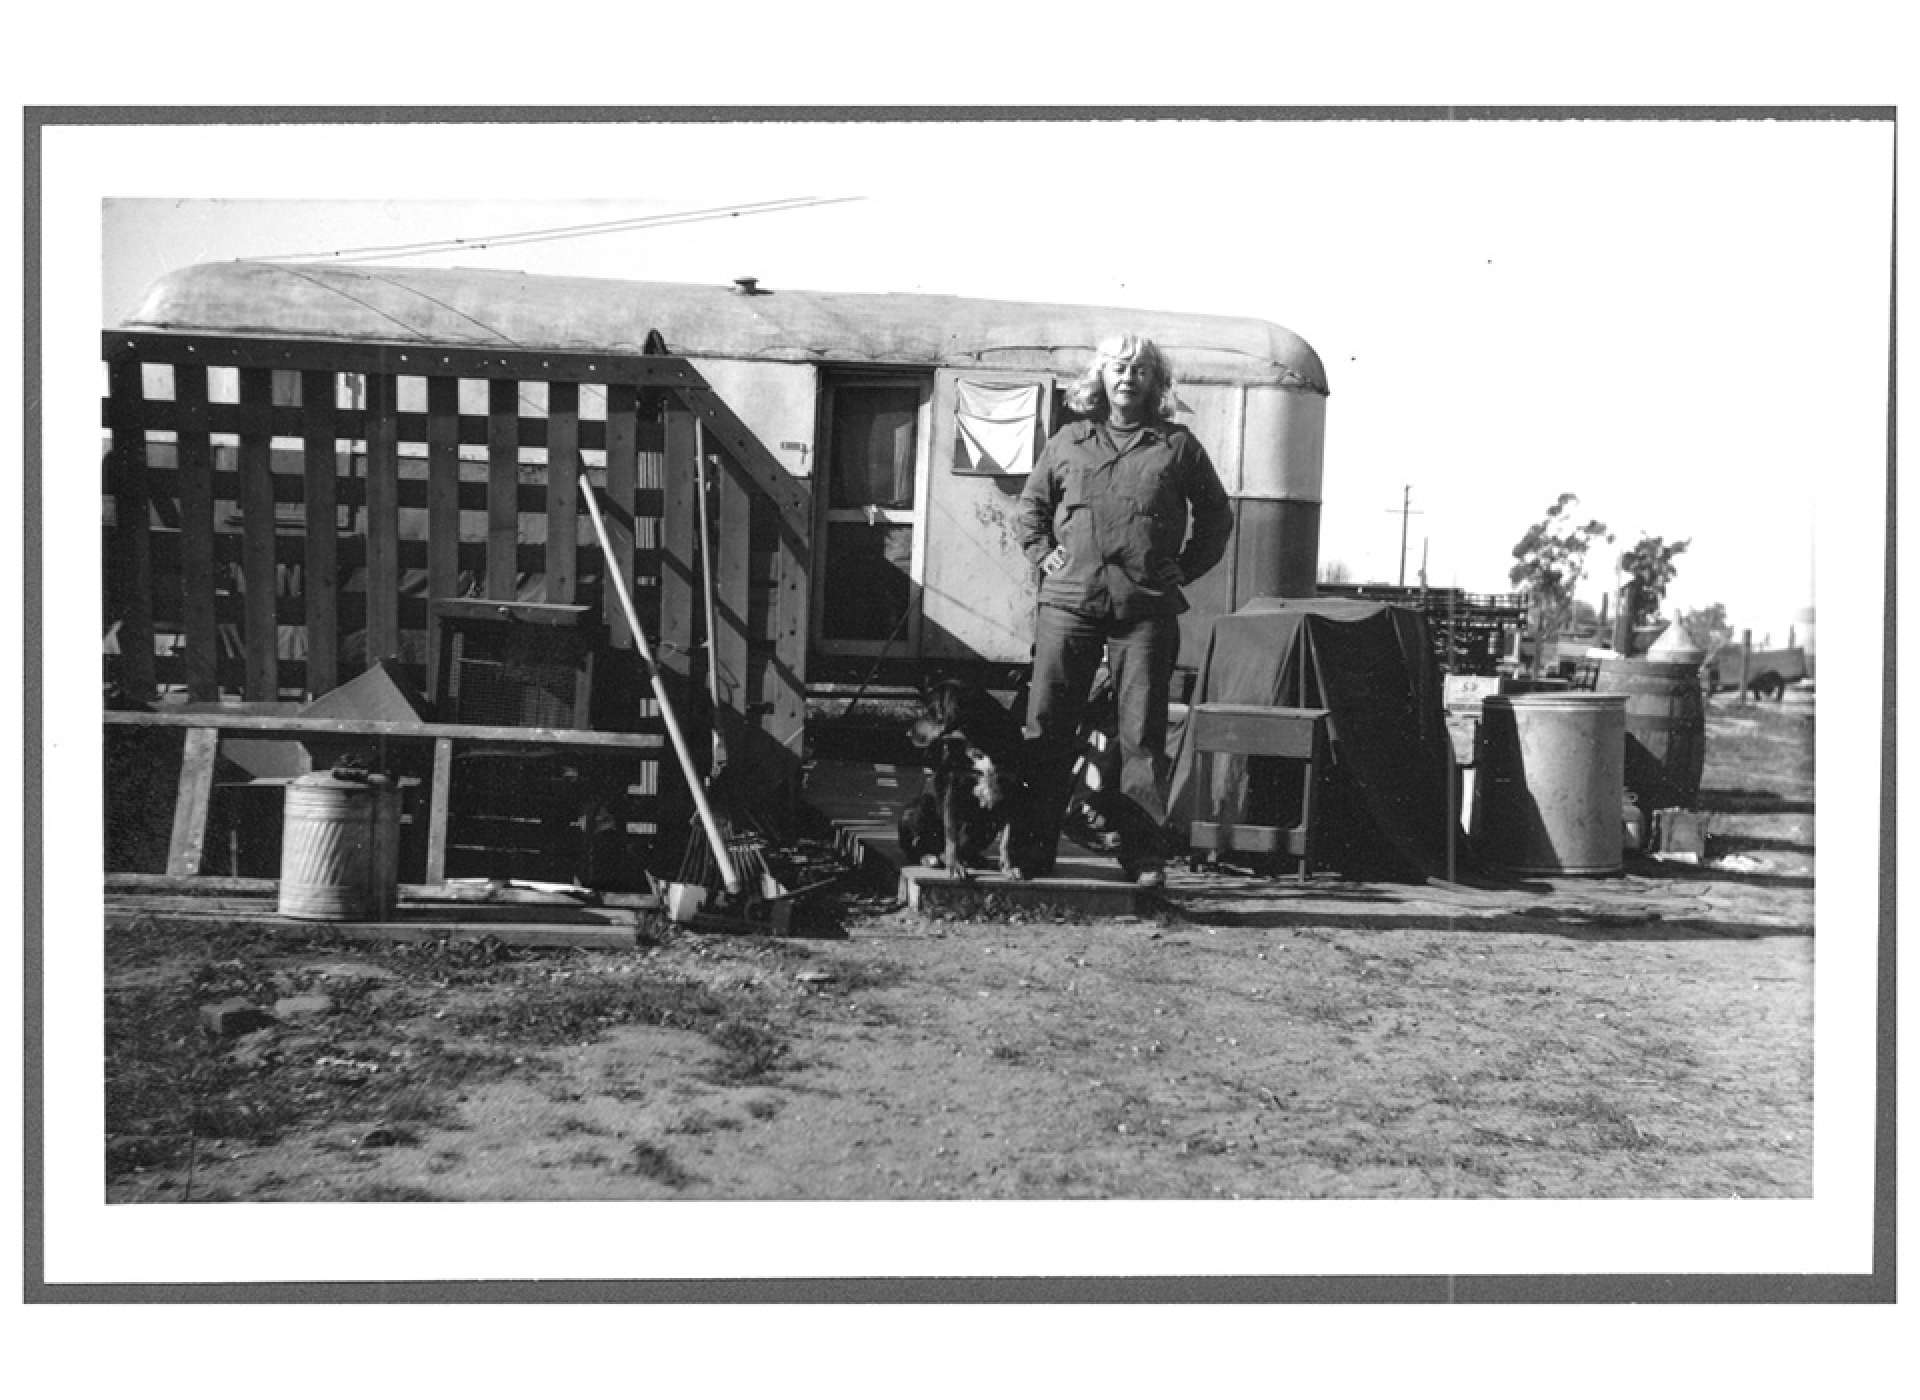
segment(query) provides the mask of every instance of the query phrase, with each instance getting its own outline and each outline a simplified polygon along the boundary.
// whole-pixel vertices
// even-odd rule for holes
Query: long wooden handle
[[[651,688],[660,707],[665,726],[695,804],[698,815],[709,842],[726,891],[737,896],[743,886],[711,808],[703,782],[697,770],[662,681],[654,654],[639,620],[624,573],[615,557],[592,484],[581,470],[581,489],[605,562],[605,572],[615,588],[629,626],[646,667]]]
[[[713,537],[709,520],[707,462],[702,419],[694,418],[694,429],[698,515],[703,592],[705,611],[709,693],[715,724],[713,735],[712,758],[716,772],[724,764],[726,755],[717,720],[722,708],[718,649],[717,606],[712,555]]]

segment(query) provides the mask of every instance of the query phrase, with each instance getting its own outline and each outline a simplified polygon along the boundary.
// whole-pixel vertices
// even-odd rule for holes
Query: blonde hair
[[[1105,366],[1116,361],[1129,360],[1148,369],[1153,377],[1154,394],[1152,412],[1156,418],[1171,419],[1178,406],[1172,367],[1164,352],[1151,339],[1131,333],[1122,333],[1105,338],[1099,343],[1089,364],[1066,391],[1065,402],[1074,413],[1102,417],[1109,408],[1101,372]]]

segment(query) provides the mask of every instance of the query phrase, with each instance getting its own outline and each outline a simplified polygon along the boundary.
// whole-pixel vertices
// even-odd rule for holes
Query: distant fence
[[[1436,589],[1390,585],[1321,583],[1317,587],[1320,595],[1391,603],[1421,612],[1428,621],[1438,665],[1447,674],[1493,675],[1507,642],[1525,623],[1524,595],[1476,593],[1453,588]]]

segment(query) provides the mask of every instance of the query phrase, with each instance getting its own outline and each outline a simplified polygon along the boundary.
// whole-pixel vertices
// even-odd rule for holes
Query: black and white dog
[[[984,688],[951,679],[931,686],[922,696],[921,712],[908,731],[912,741],[923,753],[930,774],[920,797],[899,814],[899,837],[904,857],[932,868],[943,868],[957,879],[972,879],[970,868],[997,851],[999,872],[1013,879],[1025,879],[1017,858],[1028,791],[1023,772],[1024,736],[1010,714]]]

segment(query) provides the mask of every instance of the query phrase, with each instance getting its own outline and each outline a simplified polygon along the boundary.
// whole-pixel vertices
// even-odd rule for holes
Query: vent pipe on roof
[[[762,295],[767,294],[759,288],[758,279],[753,277],[734,278],[733,289],[736,294],[746,296]]]

